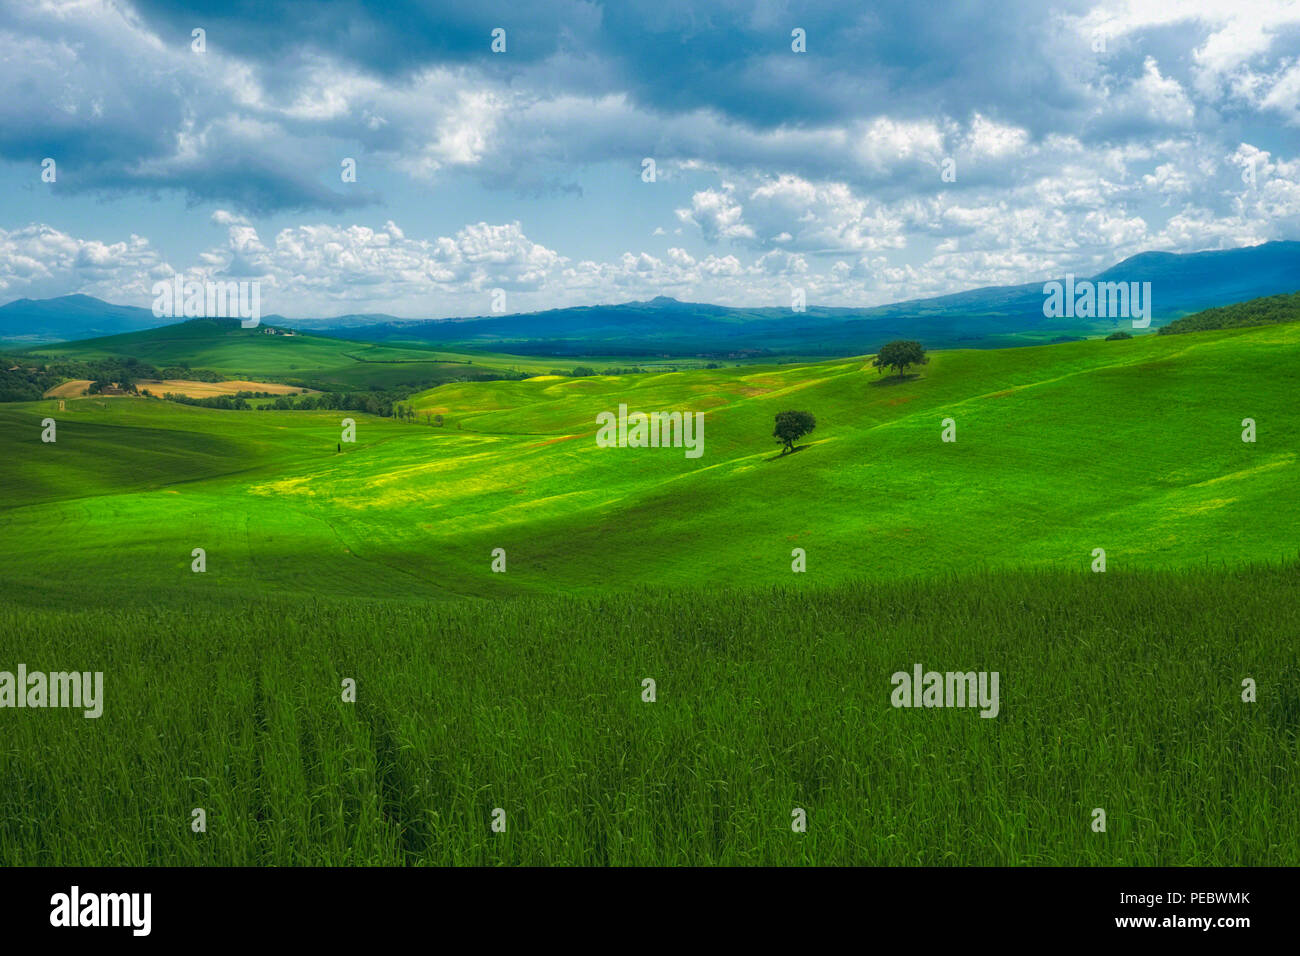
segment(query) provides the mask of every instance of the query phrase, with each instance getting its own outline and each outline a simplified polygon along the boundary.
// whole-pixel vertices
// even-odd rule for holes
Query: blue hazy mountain
[[[867,353],[890,338],[917,338],[932,347],[986,347],[1043,342],[1129,326],[1127,320],[1043,316],[1043,281],[1014,286],[992,287],[869,308],[832,308],[813,305],[798,313],[787,307],[736,308],[658,297],[647,301],[457,319],[405,320],[381,314],[292,319],[270,314],[263,322],[371,342],[406,341],[448,347],[469,347],[533,354],[741,354],[764,351],[813,354]],[[1182,254],[1146,251],[1088,278],[1100,282],[1151,282],[1153,327],[1199,310],[1300,289],[1300,242],[1282,241],[1238,249]],[[26,344],[102,336],[171,324],[144,308],[114,305],[81,294],[43,300],[20,299],[0,308],[0,339]]]
[[[48,299],[18,299],[0,307],[0,339],[15,343],[38,343],[96,337],[143,330],[171,324],[173,319],[155,317],[150,308],[115,305],[87,295],[74,294]]]
[[[1045,318],[1043,281],[1014,286],[993,287],[870,308],[834,308],[811,306],[797,314],[788,307],[736,308],[684,302],[668,297],[609,306],[574,307],[533,313],[446,320],[395,321],[354,326],[323,321],[309,323],[314,330],[365,341],[417,341],[447,347],[474,347],[530,354],[581,354],[610,350],[623,354],[789,352],[844,354],[867,352],[891,338],[916,338],[933,347],[988,347],[1049,341],[1131,326],[1126,319]],[[1147,252],[1132,257],[1089,278],[1097,282],[1151,282],[1153,327],[1202,309],[1300,289],[1300,242],[1286,241],[1230,250],[1182,254]]]

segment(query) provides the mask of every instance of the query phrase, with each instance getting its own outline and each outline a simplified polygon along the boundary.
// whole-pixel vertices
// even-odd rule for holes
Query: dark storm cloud
[[[1083,10],[1084,4],[1069,2],[1050,9],[1038,2],[986,4],[934,4],[903,0],[869,4],[856,0],[804,4],[669,0],[482,2],[309,3],[244,0],[178,4],[147,0],[135,6],[152,30],[186,44],[192,27],[203,26],[213,47],[259,63],[272,74],[309,53],[325,53],[377,75],[391,77],[431,66],[473,65],[490,71],[515,69],[553,58],[596,57],[609,66],[595,75],[569,77],[561,64],[552,71],[594,94],[627,91],[643,107],[669,112],[706,108],[757,126],[819,124],[885,112],[904,115],[966,115],[977,109],[1034,129],[1081,105],[1078,91],[1063,80],[1049,36],[1056,15]],[[489,54],[490,33],[496,26],[507,29],[508,57]],[[791,55],[791,30],[807,31],[808,54]]]
[[[507,30],[508,63],[525,63],[547,58],[572,41],[585,45],[584,38],[597,24],[600,13],[594,4],[570,0],[522,0],[474,2],[340,2],[321,3],[316,0],[284,0],[277,2],[215,0],[193,3],[174,3],[143,0],[134,6],[151,28],[187,44],[192,27],[204,27],[213,46],[268,65],[311,51],[325,52],[375,74],[389,77],[432,65],[482,62],[488,54],[492,30],[499,27]]]
[[[193,201],[227,200],[250,212],[314,208],[337,211],[384,198],[338,182],[337,157],[359,154],[419,178],[447,168],[469,169],[484,185],[529,194],[581,190],[574,174],[589,164],[650,156],[717,169],[839,180],[889,200],[927,189],[943,155],[985,156],[987,161],[966,164],[952,191],[1011,184],[1045,172],[1011,165],[1055,133],[1096,149],[1194,132],[1211,138],[1236,124],[1232,97],[1197,103],[1193,52],[1208,33],[1206,24],[1185,19],[1125,36],[1103,57],[1091,50],[1077,18],[1088,11],[1079,0],[1048,7],[1037,0],[1003,3],[832,2],[805,4],[727,0],[523,0],[474,2],[310,3],[300,0],[176,3],[142,0],[138,4],[64,10],[0,8],[0,158],[30,162],[53,155],[71,172],[59,189],[177,190]],[[1025,134],[1014,150],[989,150],[962,142],[984,121]],[[190,52],[190,34],[196,26],[206,30],[207,57]],[[507,29],[507,55],[490,53],[491,30]],[[807,54],[791,52],[791,30],[806,30]]]
[[[204,28],[210,49],[250,64],[260,89],[289,100],[323,61],[347,66],[399,89],[429,67],[462,71],[466,85],[502,84],[543,98],[563,93],[592,97],[621,94],[650,121],[644,124],[543,130],[517,114],[475,169],[484,185],[531,193],[581,190],[572,180],[573,166],[620,157],[630,149],[742,168],[778,162],[805,175],[836,177],[899,194],[933,175],[930,167],[868,168],[809,143],[767,146],[754,153],[743,130],[759,134],[778,128],[826,130],[869,117],[969,121],[974,112],[1042,135],[1069,122],[1086,132],[1086,98],[1058,61],[1064,56],[1091,56],[1081,43],[1061,50],[1053,39],[1058,17],[1036,2],[1001,5],[995,14],[974,4],[930,5],[911,2],[790,4],[656,0],[449,3],[437,2],[358,3],[246,2],[167,3],[145,0],[134,7],[143,23],[165,42],[184,48],[194,27]],[[429,131],[411,117],[367,128],[351,114],[298,124],[398,158],[418,154]],[[508,53],[498,57],[488,50],[492,29],[506,28]],[[791,52],[791,30],[806,30],[808,54]],[[231,199],[244,203],[250,191],[272,202],[275,189],[243,189]],[[301,183],[286,184],[285,197],[309,198]],[[511,140],[512,127],[531,142],[543,138],[537,147]],[[990,172],[974,172],[963,185],[975,185]],[[296,133],[295,121],[279,117],[276,122]],[[734,128],[719,137],[717,123]]]
[[[646,106],[669,110],[710,108],[759,126],[832,123],[847,118],[888,114],[905,116],[966,115],[976,109],[1031,128],[1042,127],[1047,116],[1080,106],[1079,95],[1063,82],[1047,41],[1050,14],[1042,4],[983,4],[875,3],[775,4],[728,3],[703,5],[638,1],[606,4],[603,34],[628,86]],[[791,30],[796,27],[806,30],[808,54],[791,56]]]

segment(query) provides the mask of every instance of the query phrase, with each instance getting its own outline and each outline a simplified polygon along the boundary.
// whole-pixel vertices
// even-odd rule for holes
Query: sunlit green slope
[[[416,397],[417,408],[445,416],[442,428],[356,416],[357,442],[339,454],[342,413],[217,411],[121,397],[0,407],[1,571],[12,595],[137,596],[150,588],[235,596],[269,590],[400,596],[502,595],[709,584],[761,584],[792,580],[791,550],[806,549],[808,580],[879,579],[990,567],[1087,568],[1100,547],[1113,570],[1294,557],[1300,536],[1300,435],[1293,406],[1300,389],[1300,324],[1009,350],[938,352],[917,378],[879,376],[866,360],[575,379],[546,378],[443,386]],[[595,416],[622,403],[634,411],[704,412],[704,454],[692,461],[680,449],[597,448]],[[810,410],[819,426],[800,451],[781,458],[770,434],[777,411]],[[42,444],[40,420],[57,418],[58,442]],[[191,552],[201,546],[208,556],[205,574],[190,571]],[[506,550],[507,572],[490,571],[494,548]],[[957,442],[940,441],[945,418],[955,420]],[[1256,421],[1257,442],[1241,441],[1245,418]]]

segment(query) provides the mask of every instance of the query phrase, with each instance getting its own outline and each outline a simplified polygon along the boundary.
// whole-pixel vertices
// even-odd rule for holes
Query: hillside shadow
[[[922,377],[920,373],[914,373],[903,375],[891,375],[879,378],[871,384],[875,387],[882,387],[898,385],[917,380]]]
[[[797,445],[789,452],[780,452],[763,460],[768,461],[776,461],[790,456],[813,446],[809,444],[804,445]]]

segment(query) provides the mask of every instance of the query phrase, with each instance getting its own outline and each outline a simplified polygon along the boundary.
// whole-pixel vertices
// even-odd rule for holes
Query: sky
[[[1099,270],[1143,250],[1189,252],[1300,238],[1300,3],[1293,0],[1106,0],[1102,2],[749,2],[673,0],[329,3],[229,0],[206,3],[0,0],[0,302],[77,293],[148,308],[154,283],[172,276],[259,281],[263,312],[303,318],[378,312],[413,318],[490,314],[496,289],[507,312],[651,299],[658,295],[737,306],[789,306],[797,288],[811,305],[860,306]]]

